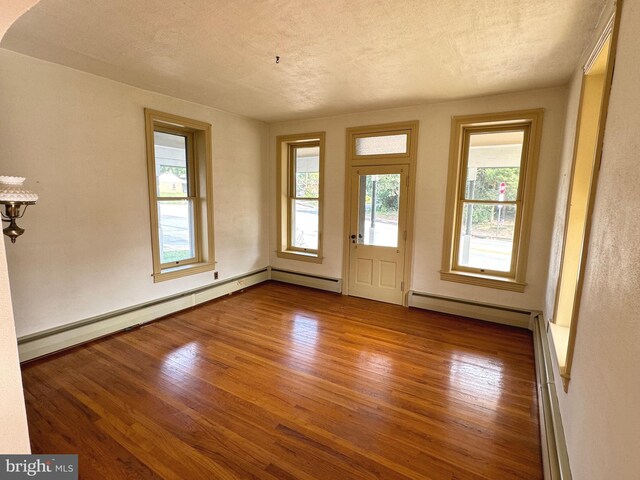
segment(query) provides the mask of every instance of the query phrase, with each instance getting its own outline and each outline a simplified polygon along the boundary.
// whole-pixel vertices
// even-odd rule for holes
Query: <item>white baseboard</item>
[[[434,295],[421,292],[409,291],[408,306],[413,307],[468,317],[523,328],[531,329],[531,310],[521,309],[471,301],[449,297]]]
[[[186,292],[173,296],[102,315],[30,335],[18,338],[18,345],[20,361],[24,362],[90,341],[104,336],[149,322],[162,317],[197,305],[262,282],[269,280],[269,269],[265,269],[222,281],[210,286]]]
[[[270,268],[271,276],[269,277],[273,280],[323,290],[337,293],[341,293],[342,289],[342,280],[334,278],[317,276],[273,268]]]
[[[544,474],[545,480],[571,480],[572,476],[570,470],[569,459],[558,401],[548,336],[542,312],[532,313],[534,342],[540,428],[541,433]]]

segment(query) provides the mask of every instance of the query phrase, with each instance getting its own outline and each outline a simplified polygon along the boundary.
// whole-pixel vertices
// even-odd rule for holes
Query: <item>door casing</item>
[[[412,268],[413,239],[417,150],[419,121],[412,121],[364,126],[348,128],[346,132],[345,192],[344,201],[343,256],[343,295],[349,295],[350,240],[351,216],[351,202],[352,194],[351,177],[352,167],[363,166],[404,165],[407,169],[407,178],[406,237],[404,256],[404,264],[402,305],[407,306]],[[402,154],[393,154],[356,156],[354,148],[356,137],[393,134],[396,133],[408,133],[407,152]]]

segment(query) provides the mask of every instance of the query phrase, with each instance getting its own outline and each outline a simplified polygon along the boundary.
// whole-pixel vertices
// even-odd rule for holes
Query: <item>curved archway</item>
[[[11,0],[8,4],[3,6],[3,8],[0,12],[0,41],[14,22],[41,0]]]

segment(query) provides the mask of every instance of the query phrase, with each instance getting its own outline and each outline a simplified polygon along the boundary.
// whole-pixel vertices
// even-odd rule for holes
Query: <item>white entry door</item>
[[[407,177],[408,165],[353,167],[351,173],[351,221],[349,236],[349,295],[397,304],[403,304],[404,287],[403,282],[405,263],[407,193]]]

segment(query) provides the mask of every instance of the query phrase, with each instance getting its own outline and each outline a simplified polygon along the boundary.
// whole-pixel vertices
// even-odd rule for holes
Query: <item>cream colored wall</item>
[[[354,126],[412,120],[419,120],[413,273],[410,289],[418,291],[504,305],[536,309],[543,308],[549,255],[549,241],[554,218],[548,213],[553,211],[564,124],[566,88],[557,88],[458,101],[307,120],[271,124],[269,153],[271,194],[275,196],[275,136],[316,131],[327,131],[326,139],[324,247],[325,257],[323,264],[319,265],[276,257],[275,210],[271,210],[270,261],[272,266],[284,269],[339,278],[342,274],[344,196],[345,154],[345,129]],[[544,107],[545,111],[527,276],[528,286],[523,294],[443,281],[440,280],[439,271],[441,267],[447,172],[448,166],[451,116],[525,109]]]
[[[640,96],[637,89],[640,58],[640,38],[637,34],[637,27],[640,23],[640,3],[628,1],[623,4],[620,33],[605,136],[603,154],[592,224],[590,249],[586,264],[585,276],[571,376],[568,393],[559,392],[559,400],[573,477],[578,480],[636,479],[640,470],[640,416],[638,410],[640,391],[638,360],[640,356],[640,324],[637,313],[640,309],[640,250],[638,246],[640,235],[640,219],[638,202],[640,135],[637,127],[640,123]],[[575,80],[571,96],[573,103],[568,110],[576,112]],[[553,311],[553,299],[548,295],[545,311]],[[550,269],[550,294],[553,289],[556,272]],[[559,194],[566,201],[567,185],[563,182]],[[566,172],[566,164],[572,162],[565,152],[562,169]],[[556,223],[554,239],[563,236]],[[555,247],[553,263],[557,265],[559,252]],[[575,128],[566,130],[569,138],[575,134]]]
[[[30,453],[29,437],[24,402],[16,341],[16,335],[4,241],[0,241],[0,427],[0,452],[9,454],[14,453]],[[17,18],[36,2],[32,0],[23,0],[7,3],[0,11],[0,40],[13,21]],[[0,130],[5,127],[2,123]]]
[[[0,240],[0,453],[8,454],[13,453],[30,453],[29,439],[27,425],[21,376],[18,361],[18,355],[9,281],[5,252],[5,242]]]
[[[0,50],[0,110],[2,114],[0,133],[0,155],[3,174],[25,175],[29,186],[41,196],[38,205],[30,207],[21,224],[27,231],[16,243],[7,247],[17,334],[25,335],[213,283],[213,272],[153,284],[152,273],[143,108],[147,107],[212,123],[216,259],[220,280],[268,266],[268,200],[266,186],[267,167],[265,160],[268,129],[264,123],[144,90],[4,50]]]

